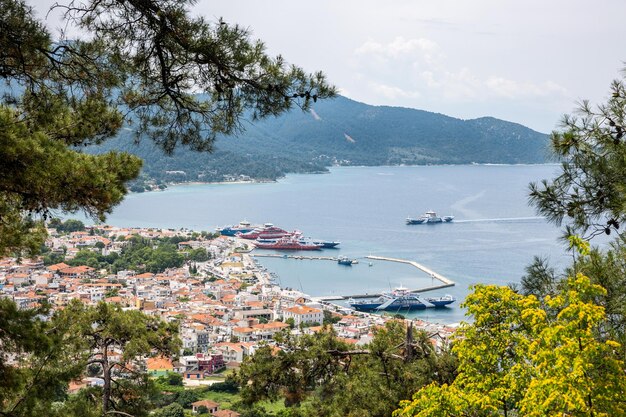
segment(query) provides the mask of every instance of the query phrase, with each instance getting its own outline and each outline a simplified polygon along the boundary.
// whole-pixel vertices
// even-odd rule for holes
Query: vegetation
[[[79,231],[85,231],[85,225],[81,221],[73,219],[69,219],[64,222],[57,218],[52,218],[48,224],[48,227],[56,229],[60,233],[69,233]]]
[[[86,265],[98,269],[107,269],[113,273],[124,270],[133,270],[140,273],[147,272],[158,273],[163,271],[168,268],[176,268],[180,267],[184,264],[185,258],[183,254],[179,253],[177,248],[174,244],[162,242],[158,242],[156,246],[151,240],[145,239],[138,237],[132,237],[120,253],[114,252],[109,255],[105,255],[86,249],[79,251],[74,258],[64,261],[68,264],[73,266]]]
[[[323,310],[323,325],[331,325],[336,323],[340,321],[342,317],[342,316],[338,314],[334,314],[331,312],[327,310]]]
[[[158,417],[184,417],[184,409],[180,404],[176,403],[171,404],[166,406],[162,408],[155,411],[151,416]]]
[[[330,165],[399,165],[494,163],[541,163],[546,161],[548,137],[519,125],[491,118],[465,121],[442,115],[413,109],[372,106],[339,97],[335,100],[313,103],[312,107],[322,120],[316,120],[309,114],[293,113],[257,122],[235,140],[218,136],[214,152],[209,156],[182,149],[177,150],[171,157],[166,157],[151,143],[143,142],[136,147],[125,132],[100,146],[86,148],[90,152],[102,152],[106,150],[121,149],[144,159],[142,179],[143,185],[173,182],[239,180],[243,177],[259,180],[274,180],[288,173],[312,173],[325,172]],[[349,141],[343,134],[348,134],[355,142]]]
[[[258,349],[254,356],[246,358],[237,376],[243,402],[251,405],[263,400],[277,401],[282,400],[287,407],[299,407],[292,410],[293,415],[304,416],[388,416],[397,406],[398,402],[419,388],[435,380],[441,382],[452,382],[455,374],[455,359],[445,350],[437,354],[425,333],[418,332],[413,339],[412,329],[407,331],[403,322],[392,321],[383,329],[377,330],[373,341],[362,349],[352,350],[350,346],[338,340],[332,329],[327,327],[320,333],[295,337],[285,333],[276,338],[283,348],[277,352],[268,346]]]
[[[567,287],[559,296],[545,298],[543,306],[535,296],[520,295],[505,287],[478,285],[466,300],[465,304],[475,323],[463,325],[457,333],[457,342],[453,349],[459,359],[458,376],[451,385],[432,384],[417,392],[411,401],[404,402],[394,416],[495,415],[555,416],[560,415],[624,415],[626,408],[621,401],[615,401],[615,396],[626,388],[622,375],[624,364],[617,352],[619,344],[612,340],[598,340],[596,336],[606,317],[603,307],[594,304],[594,298],[606,293],[603,288],[590,282],[589,278],[580,274],[567,280]]]
[[[178,351],[177,325],[163,322],[156,318],[147,316],[137,311],[124,311],[120,308],[103,302],[94,307],[86,307],[79,302],[72,302],[64,309],[51,314],[45,306],[37,310],[18,310],[13,302],[6,299],[0,299],[0,322],[3,330],[0,335],[3,348],[0,357],[0,373],[2,384],[0,392],[0,414],[12,416],[38,416],[42,415],[77,416],[103,415],[110,411],[118,411],[144,417],[152,407],[153,387],[137,361],[140,357],[158,352],[171,355]],[[99,365],[97,369],[91,369],[104,379],[104,386],[82,389],[79,394],[68,397],[66,391],[70,381],[77,379],[93,364]],[[120,359],[109,356],[114,347],[122,352]]]
[[[453,350],[459,358],[459,374],[452,384],[432,384],[418,391],[411,401],[404,401],[394,416],[489,415],[562,416],[609,416],[626,414],[626,407],[621,398],[626,387],[622,376],[625,371],[626,316],[623,302],[625,294],[624,237],[620,225],[625,217],[623,164],[626,147],[623,138],[626,97],[623,81],[614,81],[609,102],[595,110],[585,101],[579,111],[580,117],[564,117],[564,131],[552,134],[552,144],[557,156],[563,159],[561,173],[553,180],[530,185],[531,199],[540,213],[556,224],[566,221],[565,236],[574,262],[562,273],[558,273],[545,259],[537,257],[527,269],[519,293],[509,288],[478,285],[464,303],[475,321],[461,327]],[[590,238],[600,234],[617,233],[617,239],[604,250],[594,249],[578,233]]]
[[[85,40],[54,40],[23,0],[0,0],[2,35],[0,39],[0,77],[8,86],[0,103],[0,153],[3,173],[0,186],[0,257],[17,252],[36,253],[45,237],[43,221],[55,208],[72,213],[81,210],[99,221],[127,194],[126,183],[139,175],[142,160],[127,153],[112,150],[96,155],[80,152],[81,147],[100,144],[117,134],[123,126],[133,125],[134,140],[149,137],[160,150],[170,154],[182,146],[195,151],[211,151],[217,134],[228,135],[242,131],[241,118],[251,116],[255,119],[278,115],[296,106],[307,109],[312,102],[335,95],[335,89],[328,85],[321,73],[308,75],[300,68],[287,65],[283,59],[267,56],[263,43],[251,39],[247,30],[223,21],[212,23],[186,13],[193,1],[143,0],[101,0],[57,6],[65,12],[66,23],[85,32]],[[191,86],[202,95],[190,94]]]
[[[531,184],[530,191],[531,200],[542,215],[559,225],[565,220],[568,233],[587,233],[589,238],[599,233],[609,234],[621,231],[620,227],[626,219],[626,191],[624,187],[626,183],[626,97],[625,79],[613,81],[609,101],[595,109],[585,100],[574,116],[565,116],[562,123],[565,130],[552,134],[551,140],[554,153],[562,160],[561,173],[554,179],[549,181],[545,180],[539,184]]]
[[[574,263],[560,275],[539,257],[528,269],[520,290],[478,284],[464,304],[474,321],[461,326],[452,349],[435,349],[428,336],[397,320],[376,331],[372,343],[356,349],[340,341],[329,326],[316,334],[296,337],[285,331],[276,337],[281,349],[263,346],[244,362],[236,377],[239,393],[230,380],[213,389],[185,390],[176,378],[166,378],[175,391],[163,394],[144,372],[139,359],[156,354],[175,355],[180,349],[176,324],[103,303],[90,308],[77,301],[54,313],[45,305],[33,310],[19,310],[13,302],[0,298],[0,414],[10,416],[99,416],[112,414],[146,416],[158,405],[157,416],[181,416],[193,401],[202,398],[228,398],[248,416],[268,414],[259,404],[282,401],[286,408],[275,412],[281,416],[388,416],[396,409],[394,416],[478,416],[607,416],[626,415],[624,365],[626,339],[624,242],[621,225],[626,221],[624,120],[626,113],[626,90],[622,81],[615,81],[609,103],[594,110],[584,102],[580,118],[565,118],[565,131],[552,135],[552,146],[563,162],[559,177],[531,187],[531,200],[552,222],[572,224],[565,229]],[[0,0],[2,35],[0,39],[0,75],[9,88],[0,105],[0,162],[0,255],[38,253],[45,235],[43,220],[54,210],[82,211],[100,220],[126,195],[128,181],[138,177],[141,159],[112,150],[93,155],[78,151],[80,146],[100,145],[133,122],[136,138],[148,137],[166,154],[185,147],[194,151],[212,150],[217,134],[239,133],[244,115],[260,118],[279,115],[297,104],[305,109],[318,100],[336,94],[320,74],[309,75],[265,54],[262,43],[251,41],[245,29],[221,21],[214,24],[186,15],[189,1],[145,0],[93,0],[78,8],[65,7],[67,21],[89,32],[89,40],[53,43],[48,32],[21,0]],[[394,131],[407,111],[399,111],[387,119],[377,118],[389,109],[380,108],[368,118],[396,136],[380,153],[381,139],[359,116],[357,103],[338,101],[352,110],[339,116],[351,123],[338,130],[331,113],[322,112],[324,155],[314,146],[304,150],[283,146],[279,140],[267,140],[266,149],[306,155],[310,164],[349,163],[426,163],[459,161],[452,149],[475,162],[496,162],[484,151],[494,135],[516,153],[508,162],[534,155],[544,139],[521,128],[486,119],[464,122],[446,119],[459,133],[426,124],[403,132]],[[154,271],[185,262],[174,241],[162,241],[156,248],[136,237],[116,259],[79,252],[77,262]],[[67,385],[88,371],[105,382],[68,397]],[[306,131],[270,118],[273,135],[305,139]],[[619,237],[606,251],[592,249],[584,238],[603,233]],[[56,224],[67,233],[85,226],[77,222]],[[204,91],[199,97],[188,93],[191,85]],[[431,149],[443,137],[449,148]],[[202,258],[202,253],[190,251],[189,257]]]

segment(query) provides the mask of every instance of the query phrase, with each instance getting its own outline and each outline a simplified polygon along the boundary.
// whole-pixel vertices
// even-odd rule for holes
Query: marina
[[[387,257],[369,255],[364,257],[366,259],[407,264],[412,266],[429,275],[433,281],[433,285],[407,290],[411,293],[420,293],[447,288],[455,286],[455,282],[449,279],[425,266],[414,261],[402,259]],[[360,293],[362,294],[342,295],[331,295],[312,297],[318,301],[334,301],[352,299],[373,298],[382,296],[382,293]],[[282,258],[304,260],[325,260],[337,262],[340,258],[334,257],[294,255],[268,254],[251,254],[252,257],[257,257]],[[435,279],[440,283],[434,284]]]

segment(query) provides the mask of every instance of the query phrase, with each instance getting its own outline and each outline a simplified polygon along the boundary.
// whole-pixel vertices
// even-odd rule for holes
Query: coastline
[[[342,169],[349,168],[381,168],[404,167],[435,167],[439,166],[443,167],[466,166],[498,167],[517,166],[523,167],[526,166],[560,166],[560,164],[555,162],[533,163],[473,163],[449,164],[417,164],[409,165],[405,164],[385,165],[353,165],[335,164],[329,165],[327,171],[305,172],[289,172],[284,175],[273,180],[267,179],[258,179],[227,181],[201,181],[175,182],[167,183],[167,188],[163,189],[155,189],[143,191],[144,192],[163,191],[170,187],[190,185],[218,185],[259,184],[276,183],[280,180],[294,174],[303,175],[309,175],[332,174],[331,169],[336,168]],[[138,192],[129,191],[129,193],[136,194],[142,194]]]
[[[241,184],[255,184],[270,183],[274,183],[278,180],[238,180],[236,181],[206,181],[208,182],[200,181],[196,181],[184,182],[172,183],[168,184],[168,188],[170,186],[174,187],[175,186],[194,185],[192,186],[201,185],[218,185]]]

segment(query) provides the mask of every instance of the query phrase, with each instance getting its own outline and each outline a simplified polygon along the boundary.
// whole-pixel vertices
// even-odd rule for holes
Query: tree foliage
[[[177,326],[165,323],[136,311],[123,311],[119,307],[103,303],[93,307],[87,307],[78,302],[72,302],[64,310],[51,313],[45,308],[37,310],[19,310],[12,301],[0,298],[0,340],[2,347],[0,358],[0,414],[10,416],[38,416],[42,415],[77,416],[99,415],[115,411],[130,413],[137,416],[143,416],[152,408],[150,398],[153,388],[138,359],[160,352],[170,354],[178,351]],[[89,366],[97,364],[104,386],[83,389],[78,395],[67,396],[68,383],[79,378],[89,370]],[[121,359],[110,357],[114,351],[120,352]]]
[[[79,231],[85,231],[85,226],[83,222],[79,220],[73,219],[69,219],[65,221],[61,221],[61,220],[57,218],[53,218],[48,222],[48,226],[56,229],[60,233],[69,233]]]
[[[244,28],[221,21],[213,23],[189,15],[187,9],[192,1],[152,0],[95,0],[62,6],[68,24],[77,26],[87,33],[86,40],[55,40],[23,0],[0,0],[0,77],[7,86],[0,107],[0,255],[18,252],[36,253],[45,234],[42,222],[52,210],[83,211],[95,219],[102,219],[127,194],[126,183],[139,175],[141,161],[132,155],[115,151],[93,156],[79,151],[79,147],[101,143],[119,132],[124,125],[133,124],[137,140],[147,134],[164,152],[171,153],[179,145],[195,150],[210,150],[217,133],[233,134],[241,129],[241,119],[249,108],[257,118],[280,114],[295,106],[307,108],[311,101],[336,95],[334,88],[328,85],[320,72],[309,76],[300,68],[287,65],[281,57],[272,58],[267,55],[261,42],[252,40]]]
[[[44,307],[34,310],[20,310],[10,299],[0,298],[0,367],[0,414],[12,416],[38,416],[46,413],[52,402],[61,400],[65,397],[66,384],[82,372],[83,367],[74,363],[72,354],[63,348],[68,336],[69,324],[60,320],[54,328],[44,319],[50,312]]]
[[[79,353],[81,362],[86,365],[96,363],[102,367],[102,376],[104,384],[101,390],[99,404],[104,415],[110,410],[126,411],[138,416],[150,408],[142,394],[151,387],[138,359],[156,354],[172,355],[178,352],[180,341],[177,336],[178,330],[177,325],[164,322],[157,318],[145,315],[135,310],[124,311],[118,306],[102,302],[94,307],[85,307],[82,303],[74,302],[57,314],[59,320],[71,321],[70,335],[72,339],[66,343],[69,348]],[[120,359],[110,358],[110,354],[116,350],[121,352]]]
[[[371,344],[360,349],[355,349],[336,338],[334,333],[329,327],[319,333],[297,337],[285,333],[277,338],[281,350],[266,346],[258,349],[254,356],[246,359],[237,376],[241,389],[241,395],[244,402],[250,404],[266,399],[273,400],[283,399],[287,407],[303,406],[294,411],[299,416],[388,416],[396,407],[398,402],[419,388],[433,381],[450,382],[454,379],[455,360],[447,352],[437,353],[424,333],[418,333],[408,350],[405,345],[407,330],[402,322],[395,321],[377,331]]]
[[[155,242],[148,239],[137,237],[133,237],[123,249],[121,253],[113,252],[108,255],[104,255],[90,250],[81,250],[71,259],[64,261],[72,266],[85,265],[98,269],[107,269],[113,273],[123,270],[131,269],[140,273],[146,272],[159,273],[169,268],[180,268],[184,263],[185,259],[184,255],[178,252],[177,247],[173,244],[162,241]]]
[[[151,416],[158,417],[184,417],[184,409],[180,404],[176,403],[171,404],[166,406],[162,408],[155,411]]]
[[[612,81],[611,94],[607,102],[594,108],[588,101],[583,101],[575,114],[564,117],[562,122],[563,130],[552,134],[551,142],[553,151],[562,161],[560,173],[555,179],[530,184],[530,200],[537,208],[538,212],[559,225],[564,221],[572,229],[570,233],[587,233],[588,237],[601,233],[619,232],[626,219],[626,144],[624,135],[626,131],[626,86],[623,79]]]
[[[464,303],[475,322],[462,324],[453,350],[459,357],[459,375],[451,385],[433,384],[417,392],[411,401],[404,401],[393,416],[441,416],[446,415],[489,416],[514,415],[537,416],[602,416],[625,415],[626,407],[620,399],[626,387],[623,375],[625,364],[618,353],[619,343],[612,340],[600,340],[596,337],[606,316],[605,309],[594,302],[597,297],[605,294],[605,290],[580,273],[568,279],[566,288],[554,296],[546,296],[542,305],[534,295],[522,296],[505,287],[478,285]]]

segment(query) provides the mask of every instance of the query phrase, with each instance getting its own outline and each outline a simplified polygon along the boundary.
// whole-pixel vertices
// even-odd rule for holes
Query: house
[[[195,413],[199,413],[198,409],[201,407],[206,407],[206,408],[210,414],[217,412],[219,408],[219,404],[213,401],[209,400],[200,400],[202,401],[197,401],[192,403],[192,411]]]
[[[299,305],[294,307],[286,308],[283,311],[285,321],[291,317],[294,321],[295,325],[298,326],[305,323],[316,323],[320,324],[323,323],[323,314],[322,310],[315,308]]]
[[[169,372],[173,372],[174,368],[172,361],[170,359],[162,357],[155,357],[146,359],[146,367],[149,374],[153,376],[158,376],[165,375]]]
[[[268,321],[273,320],[273,311],[269,309],[259,308],[252,308],[249,306],[233,310],[235,318],[246,320],[250,318],[264,319]]]
[[[281,322],[271,322],[267,323],[261,324],[256,324],[250,327],[254,329],[257,339],[272,339],[274,335],[282,330],[290,327],[289,324]]]
[[[196,356],[198,360],[198,370],[211,374],[215,373],[225,368],[225,365],[222,354],[197,354]]]
[[[70,267],[64,268],[57,271],[61,278],[74,278],[79,279],[88,278],[92,276],[95,270],[94,268],[87,266],[81,265],[83,266]]]
[[[247,327],[234,327],[232,331],[233,336],[237,337],[239,341],[243,342],[247,342],[251,340],[252,340],[255,331],[253,328]]]
[[[244,349],[242,345],[238,343],[228,343],[219,343],[215,345],[215,349],[222,354],[224,362],[228,363],[233,362],[240,364],[243,360],[245,353]]]
[[[62,269],[64,269],[70,267],[70,265],[68,265],[62,262],[57,264],[51,265],[47,267],[48,270],[53,272],[57,272]]]

